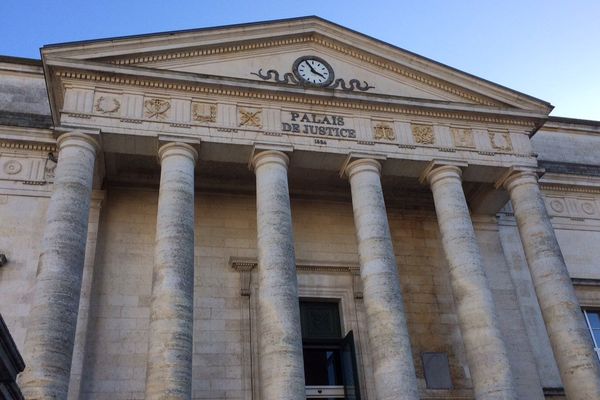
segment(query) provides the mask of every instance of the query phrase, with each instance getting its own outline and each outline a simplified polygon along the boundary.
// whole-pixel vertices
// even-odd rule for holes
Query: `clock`
[[[293,68],[293,72],[297,79],[303,84],[311,86],[325,87],[331,84],[334,79],[334,72],[332,67],[323,59],[315,56],[304,56],[297,59],[294,63]]]

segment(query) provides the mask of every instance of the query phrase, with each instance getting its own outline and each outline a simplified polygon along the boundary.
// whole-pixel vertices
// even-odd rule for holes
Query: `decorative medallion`
[[[549,204],[551,209],[556,212],[560,214],[564,212],[565,211],[565,207],[563,203],[559,200],[553,199],[555,200],[551,200]]]
[[[212,123],[216,122],[217,107],[215,104],[197,103],[192,103],[192,119],[195,121],[204,122],[208,122]]]
[[[457,147],[471,148],[475,148],[474,138],[472,130],[467,128],[456,128],[451,128],[451,133],[453,138],[454,144]]]
[[[104,114],[112,114],[116,113],[120,110],[121,104],[116,98],[106,98],[105,96],[101,96],[97,98],[95,105],[95,111]]]
[[[594,215],[596,210],[594,204],[591,202],[586,202],[588,201],[581,203],[581,207],[583,212],[588,215]]]
[[[261,110],[246,110],[239,108],[239,126],[255,127],[262,128],[261,115]]]
[[[154,118],[163,120],[167,118],[167,113],[171,106],[170,101],[154,98],[144,101],[145,116],[149,118]]]
[[[335,76],[334,71],[330,64],[320,57],[310,55],[298,58],[292,65],[292,73],[288,72],[283,74],[283,78],[280,78],[280,73],[274,69],[270,69],[264,74],[262,67],[256,72],[250,73],[262,79],[268,81],[272,80],[278,83],[291,84],[293,85],[318,87],[334,89],[340,88],[345,91],[355,91],[353,90],[366,91],[375,87],[370,85],[365,81],[362,82],[357,79],[353,79],[349,80],[347,85],[345,80],[341,78],[334,80]]]
[[[512,145],[509,132],[507,131],[502,132],[498,131],[488,131],[488,135],[490,139],[491,144],[494,149],[504,151],[512,151]]]
[[[9,160],[4,164],[3,169],[6,174],[13,175],[18,174],[22,169],[22,165],[19,161],[15,160]]]
[[[416,143],[423,144],[432,145],[435,141],[433,131],[433,127],[428,125],[411,125],[412,131],[413,136]]]
[[[391,141],[394,141],[396,138],[394,131],[392,127],[385,123],[378,123],[373,127],[374,139],[377,139],[375,140],[383,139]]]

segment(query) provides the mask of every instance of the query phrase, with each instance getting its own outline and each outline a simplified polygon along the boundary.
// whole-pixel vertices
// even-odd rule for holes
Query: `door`
[[[358,372],[356,360],[354,340],[352,331],[349,331],[345,338],[342,339],[340,343],[342,378],[344,387],[345,400],[360,400],[360,396]]]
[[[351,331],[346,337],[342,339],[339,309],[339,304],[335,302],[315,301],[301,301],[300,304],[304,363],[307,399],[323,399],[332,400],[337,399],[360,400],[353,336]]]

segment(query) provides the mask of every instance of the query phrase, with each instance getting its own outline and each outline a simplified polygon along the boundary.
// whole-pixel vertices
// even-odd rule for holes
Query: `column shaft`
[[[157,218],[150,323],[146,389],[146,399],[174,399],[189,400],[191,396],[192,370],[194,262],[194,168],[197,156],[196,150],[187,144],[179,143],[169,143],[159,148],[159,156],[161,163],[161,175]]]
[[[391,239],[380,179],[380,165],[378,161],[370,159],[360,159],[349,164],[345,171],[349,177],[351,188],[355,226],[357,238],[365,308],[367,316],[368,334],[375,380],[376,396],[378,400],[418,400],[419,396],[410,342],[396,261]]]
[[[459,167],[446,165],[435,168],[427,176],[431,186],[444,250],[449,266],[450,280],[457,309],[458,317],[474,388],[475,398],[479,400],[517,399],[514,383],[504,342],[497,324],[497,317],[491,291],[484,272],[478,245],[461,183],[461,171]]]
[[[44,231],[42,249],[39,261],[35,291],[25,343],[26,370],[19,380],[26,399],[66,399],[67,395],[77,319],[87,234],[87,229],[95,160],[98,144],[90,137],[80,133],[68,133],[58,137],[59,154],[53,192],[48,206],[46,227]]]
[[[258,268],[258,319],[261,398],[268,399],[305,400],[305,389],[298,292],[290,205],[287,176],[288,157],[283,153],[275,151],[265,151],[256,155],[253,160],[256,176],[257,210]]]
[[[600,399],[600,366],[568,272],[540,191],[535,173],[527,171],[515,173],[504,182],[510,196],[533,282],[553,350],[559,369],[567,397],[571,400]]]

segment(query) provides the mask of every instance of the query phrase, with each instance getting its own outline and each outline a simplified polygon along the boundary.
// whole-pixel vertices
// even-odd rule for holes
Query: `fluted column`
[[[350,180],[354,218],[358,246],[364,301],[367,318],[369,342],[375,381],[376,400],[418,400],[419,396],[398,272],[389,228],[380,179],[381,164],[374,159],[360,159],[350,163],[345,170]]]
[[[39,260],[35,290],[26,337],[24,353],[27,367],[20,380],[23,393],[28,400],[47,399],[66,399],[70,375],[87,236],[87,230],[96,153],[99,149],[96,141],[89,136],[78,132],[62,134],[57,141],[59,152],[53,191],[48,207],[46,225],[43,237],[42,251]]]
[[[535,289],[552,347],[568,400],[600,399],[600,366],[578,301],[540,191],[535,172],[526,170],[513,173],[502,184],[508,190]]]
[[[430,184],[434,199],[437,217],[442,239],[443,248],[449,265],[450,281],[457,309],[458,318],[474,388],[475,398],[479,400],[500,400],[517,399],[514,383],[504,342],[497,324],[497,317],[491,291],[484,273],[478,245],[461,183],[461,168],[451,165],[442,165],[435,167],[427,173],[426,178]]]
[[[158,152],[161,165],[161,174],[157,218],[153,276],[146,386],[146,399],[174,399],[189,400],[191,396],[192,369],[194,261],[194,169],[198,154],[194,148],[187,144],[175,142],[163,145]]]
[[[305,388],[299,306],[292,225],[287,175],[288,156],[278,151],[263,151],[254,156],[252,161],[256,176],[257,233],[258,245],[258,331],[261,398],[267,400],[283,399],[290,400],[305,400]]]

